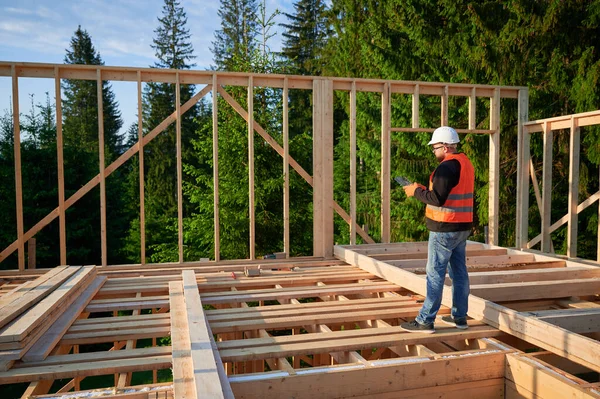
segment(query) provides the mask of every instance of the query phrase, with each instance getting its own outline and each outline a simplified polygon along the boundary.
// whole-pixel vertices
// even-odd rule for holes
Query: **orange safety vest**
[[[473,166],[467,157],[462,153],[447,154],[443,162],[451,160],[455,160],[459,161],[461,168],[458,184],[452,188],[444,205],[439,207],[430,205],[426,205],[426,217],[436,222],[459,223],[467,223],[473,221],[474,170]],[[433,186],[433,178],[434,172],[430,175],[429,189],[432,190]]]

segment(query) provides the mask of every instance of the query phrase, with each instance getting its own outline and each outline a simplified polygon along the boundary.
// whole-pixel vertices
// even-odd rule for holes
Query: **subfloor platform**
[[[18,395],[31,398],[84,397],[138,398],[345,398],[349,397],[424,398],[600,398],[600,267],[547,256],[470,242],[466,253],[471,285],[468,330],[461,330],[436,322],[436,334],[406,333],[398,325],[417,316],[425,293],[426,242],[334,247],[335,259],[302,258],[96,267],[63,266],[52,269],[0,272],[0,398],[22,389]],[[438,318],[450,312],[452,290],[447,286]]]

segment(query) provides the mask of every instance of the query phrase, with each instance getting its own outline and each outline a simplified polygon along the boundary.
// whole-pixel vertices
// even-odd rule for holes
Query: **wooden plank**
[[[466,259],[467,266],[476,265],[521,264],[519,263],[532,262],[536,260],[533,254],[522,254],[520,255],[508,255],[486,256],[468,256]],[[427,259],[409,259],[407,260],[400,260],[396,261],[386,260],[385,262],[390,265],[396,266],[402,268],[424,267],[427,263]]]
[[[504,399],[504,378],[491,379],[462,383],[449,384],[435,387],[420,388],[382,393],[377,394],[377,399],[413,399],[430,398],[453,399],[464,399],[466,391],[472,397],[476,398],[499,399]],[[373,396],[368,395],[353,396],[358,399],[363,398],[363,399],[370,398]]]
[[[101,361],[111,361],[117,364],[120,360],[129,359],[142,358],[160,356],[167,356],[172,354],[172,347],[168,346],[156,346],[158,347],[135,348],[127,350],[114,350],[79,353],[73,353],[49,356],[43,360],[28,362],[19,362],[15,364],[15,368],[33,368],[58,365],[82,364]]]
[[[468,129],[472,130],[477,128],[476,127],[476,112],[477,104],[476,99],[477,101],[476,94],[476,88],[472,87],[468,102],[469,111],[468,112]]]
[[[213,136],[213,208],[214,230],[214,257],[215,261],[220,261],[220,233],[219,210],[219,188],[218,157],[218,89],[220,89],[217,78],[216,72],[212,77],[212,114]]]
[[[390,132],[391,124],[391,101],[390,84],[389,82],[384,85],[384,90],[381,99],[381,172],[380,179],[381,201],[381,243],[389,243],[391,239],[390,222],[391,224],[391,176],[390,172],[391,164],[391,136]]]
[[[103,96],[103,90],[102,71],[99,67],[97,70],[97,96],[98,118],[98,141],[99,151],[100,201],[100,210],[101,228],[100,232],[101,240],[101,265],[106,267],[107,263],[106,212],[106,177],[104,173],[105,166],[104,129]]]
[[[247,125],[248,147],[248,172],[249,184],[248,188],[249,196],[249,259],[256,259],[255,248],[255,208],[254,177],[255,177],[254,164],[254,94],[253,87],[254,89],[253,77],[249,75],[248,79],[247,100],[248,111]]]
[[[590,308],[592,309],[577,309],[557,310],[547,311],[527,312],[531,315],[539,319],[573,332],[580,334],[596,332],[600,332],[600,309]]]
[[[194,379],[194,373],[193,364],[191,356],[191,348],[188,323],[183,290],[181,282],[169,282],[169,296],[171,320],[171,335],[172,347],[173,369],[174,393],[177,398],[197,398],[198,396]]]
[[[67,280],[51,293],[33,307],[24,312],[21,317],[11,323],[0,330],[0,342],[5,343],[24,340],[25,336],[44,321],[46,316],[55,309],[60,308],[61,304],[81,286],[87,284],[89,280],[95,276],[95,267],[91,266],[86,266],[78,270]],[[49,325],[44,328],[49,328]]]
[[[529,114],[528,110],[529,102],[529,94],[527,89],[521,89],[518,95],[518,129],[517,150],[517,189],[516,212],[516,248],[525,248],[528,238],[528,223],[529,201],[529,180],[528,165],[530,161],[530,137],[524,128],[524,123],[528,120]]]
[[[416,83],[413,90],[412,97],[412,128],[419,128],[420,124],[419,121],[420,111],[419,113],[420,93],[420,87],[418,83]]]
[[[333,187],[331,183],[333,179],[333,88],[331,80],[315,80],[313,91],[313,255],[318,256],[333,256]]]
[[[561,298],[580,295],[595,295],[599,292],[600,286],[600,278],[588,278],[584,279],[576,279],[564,281],[541,281],[510,283],[471,285],[471,294],[495,302],[538,299],[547,298]]]
[[[541,250],[546,253],[550,252],[551,239],[550,235],[551,215],[552,178],[552,158],[553,131],[548,128],[547,123],[544,124],[543,146],[543,175],[542,204],[542,216],[541,231],[542,237]]]
[[[356,84],[353,80],[349,100],[350,116],[349,120],[350,128],[350,174],[349,178],[350,190],[350,245],[356,245],[356,228],[357,224],[356,215],[356,193],[357,189],[356,184],[356,176],[357,171],[356,168],[357,149],[356,114]]]
[[[581,387],[580,384],[584,381],[571,377],[546,363],[530,357],[517,354],[508,354],[506,360],[506,378],[516,384],[518,392],[521,393],[521,389],[525,389],[529,393],[535,393],[536,396],[542,398],[552,398],[556,397],[567,398],[598,398],[598,394],[594,394],[588,389]],[[530,395],[522,395],[528,397]]]
[[[434,360],[417,362],[403,361],[403,359],[390,359],[389,364],[378,367],[367,367],[363,365],[347,366],[339,371],[337,366],[319,368],[320,373],[315,370],[305,373],[298,371],[295,376],[277,377],[262,379],[237,379],[233,377],[232,387],[237,398],[271,398],[292,397],[296,398],[333,397],[348,397],[362,395],[377,396],[381,393],[447,385],[458,382],[480,381],[503,378],[505,363],[503,353],[480,355]]]
[[[443,90],[442,94],[440,98],[441,104],[441,122],[440,126],[448,126],[448,85],[443,86]]]
[[[600,268],[582,267],[562,267],[564,268],[544,269],[539,269],[516,271],[513,270],[509,271],[469,272],[469,280],[471,285],[505,283],[525,282],[548,281],[557,281],[564,280],[567,285],[569,279],[577,279],[596,278],[600,277]]]
[[[184,271],[182,274],[185,303],[189,329],[191,352],[196,388],[199,397],[226,398],[234,398],[218,352],[216,346],[211,329],[205,318],[203,310],[203,305],[198,292],[195,277],[193,271]]]
[[[499,205],[500,175],[500,137],[501,133],[500,128],[500,90],[495,88],[493,97],[490,98],[490,129],[495,131],[489,137],[489,180],[488,201],[489,205],[488,226],[488,242],[493,245],[498,245],[499,241],[499,218],[500,210]]]
[[[0,300],[0,327],[3,326],[27,308],[38,302],[46,296],[50,294],[54,288],[58,286],[79,269],[79,267],[68,268],[59,266],[45,273],[34,280],[28,281],[16,287],[1,297]]]
[[[545,322],[529,318],[509,308],[475,296],[470,294],[469,301],[469,315],[473,317],[523,340],[584,365],[593,370],[600,371],[600,343],[595,340],[575,334]],[[360,267],[389,281],[396,282],[405,288],[422,295],[426,295],[426,281],[422,278],[398,268],[386,264],[351,251],[339,246],[335,246],[335,255],[340,259]],[[449,286],[443,292],[442,303],[446,306],[452,306],[452,294]]]
[[[575,119],[572,115],[571,119],[570,136],[569,167],[569,183],[568,206],[568,219],[567,242],[567,257],[572,258],[577,257],[577,229],[578,215],[577,210],[579,194],[579,185],[580,141],[580,130]]]
[[[178,226],[178,250],[179,262],[184,262],[183,243],[183,212],[182,175],[182,146],[181,120],[182,112],[181,114],[180,85],[180,77],[179,72],[176,72],[175,98],[176,114],[177,114],[176,121],[176,157],[177,179],[177,192]]]
[[[118,362],[110,361],[104,361],[84,363],[80,363],[69,365],[61,365],[21,368],[14,368],[4,372],[0,372],[0,384],[9,384],[50,379],[57,379],[103,375],[125,372],[130,372],[143,371],[155,369],[165,369],[171,367],[171,356],[159,356],[129,359],[123,359]]]
[[[30,269],[35,269],[36,267],[36,238],[32,238],[27,241],[28,246],[27,251],[27,259],[28,257],[27,268]]]
[[[140,207],[140,260],[143,266],[146,262],[146,246],[145,241],[146,237],[145,230],[145,191],[144,187],[145,183],[144,164],[144,154],[143,131],[143,112],[141,71],[137,70],[137,89],[138,111],[138,143],[139,149],[138,153],[139,169],[139,185]]]
[[[412,253],[408,252],[401,252],[399,253],[388,253],[380,255],[372,255],[371,257],[378,260],[384,260],[389,261],[398,260],[421,259],[427,259],[427,252],[418,252]],[[478,256],[493,256],[506,255],[508,251],[504,248],[496,248],[492,249],[487,249],[483,250],[475,249],[474,250],[470,249],[466,251],[466,256],[472,258]]]
[[[24,238],[22,187],[21,164],[21,155],[20,124],[19,115],[20,117],[19,104],[18,75],[15,65],[11,66],[12,83],[13,123],[13,133],[15,177],[16,211],[17,234],[18,258],[18,267],[20,271],[25,270],[25,264],[24,243],[30,238]]]
[[[29,350],[21,359],[26,362],[37,361],[45,359],[54,348],[57,343],[80,314],[81,312],[102,286],[106,280],[106,276],[98,276],[93,281],[62,314],[33,346]]]
[[[246,320],[240,320],[220,322],[212,322],[212,328],[215,333],[231,332],[236,331],[247,331],[259,329],[263,329],[270,330],[280,328],[286,328],[318,324],[343,324],[347,323],[351,325],[361,321],[380,319],[411,318],[416,317],[421,307],[420,303],[419,305],[407,308],[374,310],[364,311],[356,311],[344,313],[330,313],[283,317],[261,318]],[[440,314],[448,314],[449,310],[440,310]]]
[[[238,359],[258,358],[280,350],[293,350],[309,352],[315,349],[326,350],[327,345],[334,345],[337,351],[357,346],[372,345],[384,346],[389,342],[396,342],[388,346],[402,345],[427,344],[468,339],[476,339],[482,336],[491,337],[504,334],[496,329],[477,321],[469,320],[469,330],[459,330],[440,323],[435,334],[408,334],[399,327],[390,327],[355,329],[349,329],[338,331],[316,331],[309,334],[303,334],[288,336],[275,336],[267,338],[232,340],[220,342],[217,345],[222,356],[234,356]]]
[[[284,251],[288,259],[290,255],[290,225],[289,210],[290,196],[289,161],[289,126],[288,103],[289,99],[288,94],[288,79],[286,76],[284,79],[283,96],[282,100],[283,104],[283,122],[282,126],[283,132],[283,173],[284,177],[283,196],[283,213],[284,235],[283,239],[284,243]]]

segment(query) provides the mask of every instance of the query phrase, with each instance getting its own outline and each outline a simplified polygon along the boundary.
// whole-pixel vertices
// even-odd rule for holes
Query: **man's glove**
[[[409,197],[413,197],[416,190],[418,188],[426,189],[426,187],[422,185],[415,182],[409,185],[403,187],[404,190],[408,198]]]

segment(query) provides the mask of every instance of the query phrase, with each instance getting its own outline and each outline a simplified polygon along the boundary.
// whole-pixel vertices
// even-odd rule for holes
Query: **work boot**
[[[432,333],[436,332],[435,331],[433,323],[429,324],[422,324],[417,321],[418,320],[413,320],[413,321],[402,323],[400,324],[400,328],[408,332]]]
[[[450,315],[446,315],[441,318],[442,322],[460,329],[465,329],[469,328],[467,323],[466,318],[460,319],[456,319],[452,316]]]

